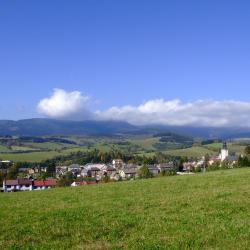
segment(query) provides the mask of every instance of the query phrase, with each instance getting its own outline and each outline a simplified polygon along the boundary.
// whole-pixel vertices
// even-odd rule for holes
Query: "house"
[[[33,183],[33,190],[40,190],[49,189],[55,187],[56,187],[57,183],[57,180],[55,179],[49,179],[47,180],[34,180]]]
[[[161,173],[163,170],[171,170],[175,169],[175,167],[174,162],[169,162],[167,163],[161,163],[157,165],[157,167]]]
[[[18,172],[21,173],[28,173],[28,168],[22,167],[20,168],[18,168]]]
[[[214,156],[210,157],[208,161],[208,165],[213,165],[215,163],[220,163],[220,161],[221,161],[219,156]]]
[[[56,172],[56,177],[58,177],[58,178],[63,175],[67,173],[68,171],[68,167],[66,166],[56,166],[55,170]]]
[[[43,180],[33,180],[35,181],[28,179],[17,179],[15,180],[7,180],[3,182],[3,191],[6,192],[26,191],[38,190],[51,188],[56,186],[57,180],[53,179]]]
[[[104,167],[105,164],[87,164],[83,167],[85,168],[81,171],[81,176],[84,177],[92,177],[94,178],[101,175],[101,168]]]
[[[32,168],[28,168],[27,170],[29,175],[30,174],[31,175],[37,173],[34,171],[36,170]]]
[[[68,172],[70,172],[75,176],[79,177],[81,176],[81,172],[84,167],[77,164],[73,164],[68,167]]]
[[[114,172],[109,176],[111,180],[119,181],[122,177],[121,176],[119,173],[120,172],[115,171],[117,172]]]
[[[111,176],[112,174],[117,172],[116,168],[115,168],[112,166],[105,165],[107,166],[101,169],[102,171],[102,175],[107,176]]]
[[[236,155],[231,155],[227,157],[226,160],[233,164],[236,164],[238,161],[239,157]]]
[[[182,166],[183,166],[183,169],[181,169],[185,172],[189,172],[194,168],[195,162],[184,162]]]
[[[147,166],[151,174],[154,176],[158,174],[159,174],[160,171],[157,166],[153,165],[148,165],[150,166]]]
[[[32,189],[32,180],[26,179],[18,179],[14,180],[9,180],[3,181],[3,191],[6,192],[26,191],[31,191]]]
[[[104,173],[106,171],[109,169],[111,172],[111,168],[110,170],[109,167],[105,164],[96,164],[90,163],[85,165],[83,170],[81,172],[81,176],[86,177],[96,177],[100,178]]]
[[[113,159],[112,163],[113,167],[117,169],[118,170],[122,169],[124,165],[124,163],[122,159]]]
[[[133,168],[125,168],[119,171],[120,176],[124,179],[128,178],[128,179],[137,177],[137,170],[136,170]]]

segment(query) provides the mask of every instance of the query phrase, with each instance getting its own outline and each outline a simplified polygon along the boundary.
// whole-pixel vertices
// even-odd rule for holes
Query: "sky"
[[[221,126],[250,125],[250,32],[249,1],[211,0],[200,1],[128,0],[22,0],[0,0],[0,119],[22,119],[36,117],[43,117],[65,119],[115,119],[124,120],[134,124],[146,124],[150,123],[178,125],[195,124]]]

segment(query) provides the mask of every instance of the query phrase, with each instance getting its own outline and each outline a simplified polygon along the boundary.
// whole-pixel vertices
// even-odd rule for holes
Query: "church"
[[[222,161],[226,160],[229,156],[229,152],[228,149],[226,141],[225,143],[224,141],[223,146],[221,150],[221,152],[219,156],[219,159]]]

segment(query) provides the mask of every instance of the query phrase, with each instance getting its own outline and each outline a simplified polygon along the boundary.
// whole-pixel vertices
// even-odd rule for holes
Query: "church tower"
[[[220,157],[221,161],[224,161],[229,155],[228,146],[227,148],[227,144],[225,141],[223,144],[223,148],[222,146]]]

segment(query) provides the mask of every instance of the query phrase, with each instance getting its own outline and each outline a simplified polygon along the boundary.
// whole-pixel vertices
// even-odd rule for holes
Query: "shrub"
[[[148,168],[149,167],[143,166],[145,167],[141,167],[139,170],[139,177],[142,178],[152,178],[153,176],[153,175]]]

